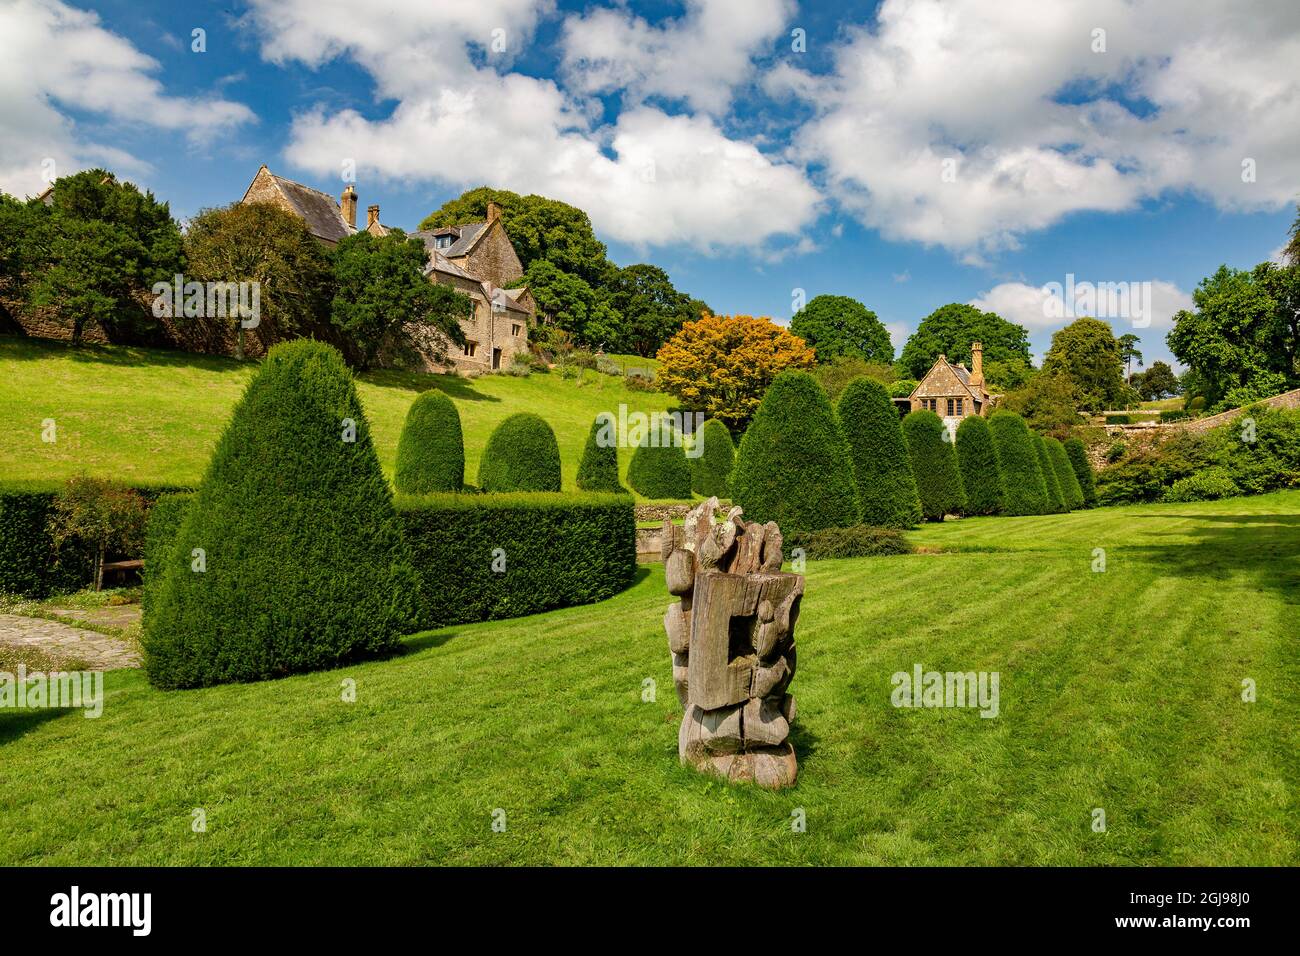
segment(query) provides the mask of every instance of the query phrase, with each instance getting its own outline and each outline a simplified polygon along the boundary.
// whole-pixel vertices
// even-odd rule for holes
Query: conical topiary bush
[[[335,348],[301,339],[274,347],[238,402],[199,487],[185,511],[144,627],[142,642],[149,681],[165,689],[261,679],[322,668],[390,650],[416,626],[415,596],[418,583],[351,375]]]
[[[928,410],[918,410],[910,413],[903,419],[902,427],[914,473],[916,477],[923,517],[929,521],[942,521],[947,514],[961,512],[965,506],[965,497],[953,442],[948,429],[938,415]]]
[[[921,521],[921,507],[915,478],[902,432],[900,416],[885,387],[872,379],[861,377],[850,382],[840,397],[837,412],[841,427],[850,448],[863,523],[877,527],[909,528]]]
[[[628,469],[628,483],[640,494],[651,499],[689,500],[691,496],[691,472],[680,433],[667,425],[657,416],[652,416],[652,424],[634,450]]]
[[[479,488],[486,492],[544,491],[557,492],[561,490],[561,470],[559,449],[554,433],[545,420],[532,413],[516,413],[503,420],[492,433],[481,457],[478,475]]]
[[[769,388],[741,441],[731,479],[732,501],[743,508],[747,521],[777,521],[785,535],[834,527],[847,527],[859,523],[858,503],[849,449],[828,399],[817,381],[807,372],[789,370],[779,375]]]
[[[576,484],[581,491],[625,493],[619,479],[617,453],[617,424],[612,413],[602,412],[596,416],[589,432],[577,473]]]
[[[697,455],[689,460],[691,471],[691,488],[694,493],[707,497],[715,496],[726,499],[730,496],[730,475],[734,465],[735,451],[734,444],[729,430],[720,420],[710,419],[699,430],[694,437],[691,451]]]
[[[1054,437],[1047,436],[1044,440],[1062,495],[1067,510],[1073,510],[1083,507],[1084,501],[1082,489],[1070,463],[1068,456],[1061,442]]]
[[[969,515],[991,515],[1000,513],[1003,509],[1003,491],[991,432],[987,421],[979,415],[972,415],[962,420],[957,429],[956,451],[967,501],[965,513]]]
[[[1095,478],[1091,464],[1088,459],[1086,449],[1081,439],[1072,436],[1063,445],[1080,486],[1085,507],[1095,507],[1097,503],[1097,495],[1095,485]]]
[[[1048,513],[1062,513],[1068,510],[1053,466],[1050,459],[1044,437],[1038,434],[1032,436],[1039,465],[1044,477],[1047,490]]]
[[[440,391],[430,390],[419,394],[408,411],[397,448],[394,482],[398,491],[413,494],[460,491],[463,487],[465,461],[462,428],[458,412],[452,400]]]
[[[1048,513],[1049,508],[1045,479],[1038,461],[1035,443],[1024,421],[1019,415],[1009,411],[993,412],[989,419],[1004,496],[1004,512],[1009,515],[1036,515]]]

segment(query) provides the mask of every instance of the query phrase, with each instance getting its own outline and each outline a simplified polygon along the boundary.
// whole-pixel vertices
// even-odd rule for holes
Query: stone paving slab
[[[85,662],[90,670],[110,670],[120,668],[141,666],[138,652],[128,643],[100,633],[74,627],[55,621],[0,613],[0,643],[19,646],[35,647],[55,657],[76,659]]]
[[[44,610],[66,620],[75,627],[77,621],[118,629],[124,629],[141,622],[141,606],[137,604],[125,604],[83,609],[51,607],[47,605]]]

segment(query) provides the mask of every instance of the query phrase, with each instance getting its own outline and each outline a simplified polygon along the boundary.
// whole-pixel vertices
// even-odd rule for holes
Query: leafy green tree
[[[691,496],[692,475],[682,442],[682,436],[674,430],[671,437],[657,427],[649,429],[634,451],[628,467],[628,483],[638,492],[647,498],[654,499],[689,500]]]
[[[1028,384],[1036,374],[1035,369],[1025,360],[1018,358],[1006,360],[984,360],[984,373],[986,385],[991,392],[997,393],[1021,388]]]
[[[857,378],[846,387],[838,401],[837,414],[851,453],[860,508],[863,523],[878,527],[911,528],[921,520],[921,507],[916,481],[902,430],[898,411],[882,384],[867,378]]]
[[[1169,365],[1163,361],[1157,359],[1146,372],[1134,377],[1134,386],[1143,400],[1154,401],[1179,394],[1181,387],[1179,380]]]
[[[605,300],[581,276],[565,272],[548,260],[539,259],[531,263],[521,283],[527,285],[537,304],[538,312],[550,318],[554,325],[568,333],[576,340],[584,343],[594,340],[599,341],[622,334],[622,317],[616,314]]]
[[[1068,509],[1059,481],[1055,468],[1048,452],[1044,437],[1038,434],[1033,434],[1032,438],[1039,466],[1044,478],[1047,491],[1048,513],[1065,513]]]
[[[694,493],[707,497],[715,496],[726,498],[730,496],[730,476],[734,466],[735,450],[732,437],[725,424],[716,419],[707,420],[697,434],[695,440],[703,444],[698,457],[690,459],[692,478],[691,488]]]
[[[928,521],[942,521],[948,513],[960,513],[967,506],[954,445],[947,428],[937,414],[927,410],[917,410],[908,414],[902,421],[902,428],[917,484],[923,518]]]
[[[1071,437],[1064,442],[1064,447],[1080,487],[1085,507],[1095,507],[1097,503],[1097,496],[1094,473],[1082,440],[1076,437]]]
[[[1003,492],[992,435],[987,420],[977,414],[963,419],[957,428],[956,439],[956,452],[966,498],[965,513],[969,515],[995,515],[1003,510]]]
[[[1074,386],[1082,410],[1097,411],[1123,404],[1126,394],[1120,345],[1114,336],[1110,325],[1102,320],[1084,316],[1054,333],[1051,346],[1044,360],[1043,373],[1065,376]]]
[[[194,498],[186,508],[144,623],[145,668],[151,684],[168,689],[257,680],[330,667],[393,650],[418,625],[415,602],[419,582],[351,375],[338,351],[322,343],[299,339],[273,347],[238,402]]]
[[[187,278],[203,282],[255,282],[259,284],[259,324],[249,331],[267,348],[276,342],[315,331],[329,313],[333,292],[333,267],[328,254],[300,218],[270,203],[236,203],[223,208],[204,210],[191,221],[184,238]],[[231,319],[237,330],[236,356],[243,357],[245,331],[238,319]]]
[[[464,484],[465,459],[461,421],[455,405],[447,395],[435,389],[430,389],[418,395],[408,411],[397,447],[394,483],[399,491],[414,494],[438,492],[460,492]]]
[[[547,422],[536,414],[521,412],[507,417],[492,432],[480,460],[478,483],[483,492],[541,491],[559,492],[561,488],[561,466],[558,445],[554,433]]]
[[[12,303],[19,312],[27,301],[34,270],[42,263],[48,260],[48,251],[42,252],[49,242],[50,221],[49,210],[43,203],[32,201],[23,202],[0,192],[0,319],[15,319],[9,312],[7,303]]]
[[[1136,361],[1140,367],[1143,362],[1143,355],[1136,347],[1140,341],[1140,337],[1132,333],[1127,333],[1118,337],[1117,341],[1119,346],[1119,356],[1125,367],[1125,380],[1132,384],[1132,362]]]
[[[896,375],[893,365],[877,362],[870,362],[854,356],[837,356],[826,362],[821,362],[811,371],[832,402],[837,401],[850,383],[859,378],[867,377],[889,387],[894,383]],[[905,394],[910,394],[916,385],[913,381]]]
[[[1001,399],[999,407],[1021,415],[1032,428],[1040,431],[1068,435],[1071,429],[1082,421],[1078,409],[1080,402],[1078,391],[1072,380],[1066,375],[1046,371],[1034,375],[1024,386],[1006,393]]]
[[[110,552],[136,554],[143,543],[145,523],[145,508],[143,499],[135,490],[112,481],[82,475],[69,479],[56,495],[49,525],[50,535],[57,551],[69,546],[85,549],[91,556],[94,587],[98,592],[102,587],[104,562]]]
[[[804,307],[793,316],[790,325],[791,332],[804,339],[809,346],[815,349],[819,363],[826,363],[836,358],[858,358],[869,362],[892,363],[894,359],[894,350],[887,331],[875,313],[856,300],[846,296],[832,295],[819,295],[807,302]]]
[[[428,254],[423,242],[397,229],[381,237],[362,231],[341,240],[334,252],[336,285],[331,310],[332,322],[349,337],[357,352],[359,368],[370,368],[382,348],[401,334],[403,322],[415,322],[434,327],[455,344],[464,345],[465,339],[458,320],[473,315],[472,299],[450,286],[431,282],[423,273]]]
[[[744,509],[746,520],[777,521],[784,533],[790,534],[856,525],[860,518],[850,450],[831,405],[813,377],[803,370],[787,370],[776,377],[760,404],[741,441],[731,481],[732,500]]]
[[[1037,455],[1036,444],[1024,420],[1019,415],[1007,410],[998,410],[989,417],[989,426],[992,434],[1004,496],[1004,512],[1009,515],[1038,515],[1047,513],[1049,508],[1046,482]]]
[[[637,264],[617,270],[609,284],[609,304],[622,318],[621,334],[617,342],[618,350],[644,356],[651,355],[686,322],[698,319],[700,315],[695,301],[675,289],[667,273],[655,265]]]
[[[923,319],[904,347],[899,360],[901,374],[914,379],[922,378],[942,353],[950,362],[970,364],[972,342],[982,342],[984,361],[1009,362],[1018,360],[1027,368],[1031,366],[1028,335],[1025,329],[990,312],[984,312],[970,305],[953,303],[943,306]]]
[[[1073,510],[1083,507],[1085,502],[1083,490],[1070,462],[1068,455],[1060,441],[1053,436],[1044,436],[1045,445],[1067,510]]]
[[[1293,387],[1297,379],[1297,358],[1300,347],[1300,266],[1262,263],[1250,271],[1231,269],[1224,265],[1212,276],[1204,279],[1193,293],[1194,311],[1183,310],[1176,314],[1167,341],[1175,357],[1197,375],[1198,394],[1205,397],[1207,406],[1221,405],[1228,391],[1242,388],[1253,394],[1267,390],[1260,386],[1251,387],[1253,379],[1269,376],[1270,383],[1279,380]]]
[[[621,493],[626,491],[619,479],[614,415],[608,412],[597,414],[590,430],[579,465],[576,482],[578,488],[585,491]]]

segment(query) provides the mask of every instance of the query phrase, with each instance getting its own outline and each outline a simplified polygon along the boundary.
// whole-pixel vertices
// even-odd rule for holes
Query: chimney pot
[[[982,343],[978,341],[974,341],[971,346],[972,356],[972,365],[969,384],[983,386],[984,380],[982,366]]]
[[[343,191],[340,204],[342,216],[349,226],[355,229],[356,225],[357,197],[355,188],[352,184],[348,184]]]

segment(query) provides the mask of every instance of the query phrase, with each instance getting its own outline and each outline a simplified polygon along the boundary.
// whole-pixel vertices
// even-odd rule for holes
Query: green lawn
[[[914,540],[935,554],[811,563],[798,635],[798,786],[781,794],[723,785],[677,766],[676,733],[679,718],[661,620],[668,598],[659,567],[647,568],[631,590],[603,604],[416,635],[399,658],[272,682],[165,694],[150,689],[138,672],[112,672],[103,716],[0,713],[0,864],[544,864],[1300,864],[1300,658],[1296,645],[1300,575],[1300,491],[1200,505],[1150,505],[1040,518],[974,519],[916,531]],[[891,674],[924,668],[1001,673],[1000,716],[984,720],[973,710],[902,710],[890,706]],[[1258,702],[1241,701],[1242,678],[1256,681]],[[207,833],[191,832],[193,809],[206,811]],[[357,702],[341,702],[341,683],[356,680]],[[658,682],[657,701],[641,702],[644,679]],[[1106,811],[1107,832],[1092,832],[1092,810]],[[806,813],[807,833],[791,832],[791,813]],[[1106,572],[1093,572],[1094,547],[1106,549]],[[495,808],[505,810],[506,832],[492,832]]]
[[[0,429],[7,438],[0,445],[0,478],[60,478],[83,472],[130,481],[197,483],[234,404],[257,364],[179,352],[110,346],[74,349],[60,343],[0,335]],[[555,431],[561,450],[564,488],[573,490],[580,456],[592,421],[599,411],[618,412],[619,404],[647,412],[670,409],[676,401],[660,392],[630,392],[619,378],[587,371],[579,381],[551,373],[520,378],[488,374],[473,380],[452,376],[379,371],[360,375],[359,389],[384,469],[391,477],[398,438],[407,410],[419,392],[433,387],[445,391],[458,406],[465,436],[468,482],[475,483],[479,458],[494,425],[515,412],[530,411],[545,417]],[[56,420],[57,443],[42,442],[42,420]],[[620,451],[620,470],[625,477],[630,451]]]

